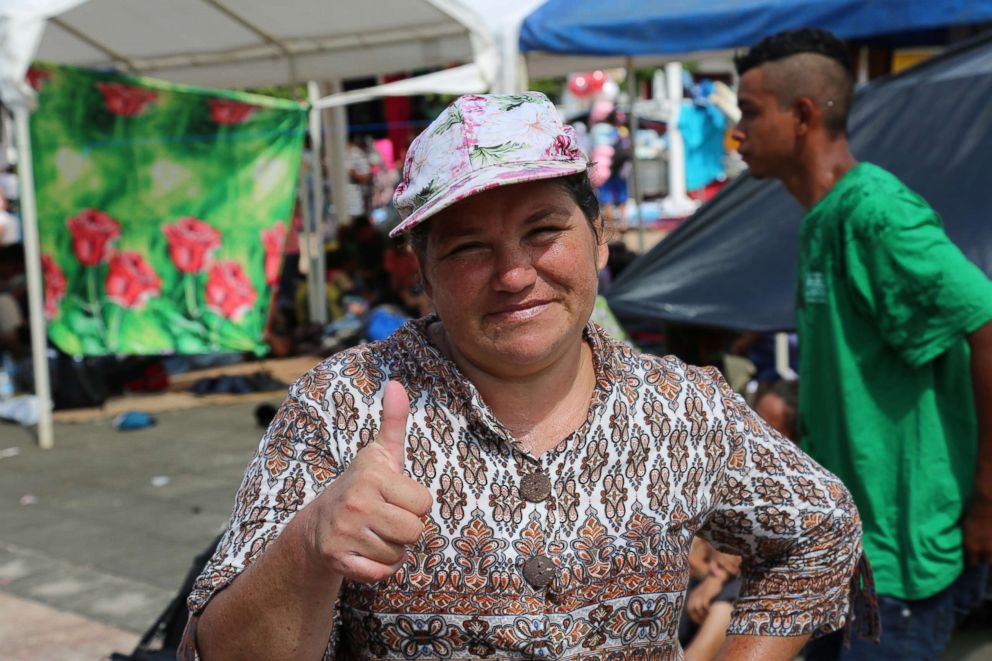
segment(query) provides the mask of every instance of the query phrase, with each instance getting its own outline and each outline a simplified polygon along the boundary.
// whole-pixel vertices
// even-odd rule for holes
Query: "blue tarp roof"
[[[693,3],[683,0],[549,0],[525,19],[520,34],[520,51],[544,51],[569,54],[614,55],[680,54],[751,46],[765,36],[782,30],[804,27],[828,29],[844,39],[856,39],[992,21],[992,0],[701,0]]]
[[[763,332],[788,329],[794,326],[794,285],[803,210],[779,182],[742,175],[662,241],[627,267],[607,292],[608,302],[621,321],[629,323],[639,320],[662,321]],[[943,217],[948,236],[969,258],[992,277],[992,232],[989,213],[992,184],[992,31],[902,73],[874,81],[858,92],[849,122],[850,143],[855,157],[887,168],[927,200]]]

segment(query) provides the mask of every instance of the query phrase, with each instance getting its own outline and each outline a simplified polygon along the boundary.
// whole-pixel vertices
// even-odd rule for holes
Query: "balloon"
[[[568,88],[572,94],[578,97],[584,97],[589,93],[588,86],[588,80],[583,74],[572,74],[568,80]]]
[[[588,72],[576,73],[569,76],[568,83],[568,88],[572,94],[578,97],[584,97],[599,92],[603,88],[606,78],[602,71]]]
[[[610,101],[615,101],[619,94],[620,90],[619,86],[614,80],[608,80],[604,82],[601,93],[602,97]]]

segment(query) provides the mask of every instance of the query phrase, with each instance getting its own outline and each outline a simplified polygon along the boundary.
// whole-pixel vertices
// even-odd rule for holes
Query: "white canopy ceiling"
[[[475,15],[457,0],[285,0],[91,0],[49,19],[35,58],[85,67],[109,67],[177,82],[229,88],[360,77],[473,61],[472,24]]]

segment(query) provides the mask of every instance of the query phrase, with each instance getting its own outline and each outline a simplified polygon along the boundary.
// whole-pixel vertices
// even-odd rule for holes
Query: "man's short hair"
[[[833,135],[845,133],[847,120],[853,98],[854,78],[852,62],[846,45],[831,33],[815,28],[804,28],[777,33],[765,38],[744,54],[734,58],[738,75],[744,75],[747,71],[771,63],[775,63],[773,79],[782,108],[790,106],[800,97],[812,98],[820,107],[826,128]]]

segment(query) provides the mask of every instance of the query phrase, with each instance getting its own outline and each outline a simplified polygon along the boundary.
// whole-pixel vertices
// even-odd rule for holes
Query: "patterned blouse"
[[[597,381],[586,421],[575,433],[535,460],[494,416],[470,382],[427,340],[427,318],[407,323],[387,340],[342,352],[322,362],[295,383],[246,471],[228,531],[191,592],[185,658],[193,658],[197,616],[212,597],[260,555],[293,515],[341,474],[358,451],[377,436],[385,381],[397,378],[410,394],[406,471],[431,490],[435,500],[422,536],[397,575],[376,584],[343,583],[327,658],[429,658],[680,659],[677,628],[689,577],[687,556],[696,533],[722,550],[743,556],[743,585],[729,629],[731,633],[790,636],[839,629],[848,618],[849,585],[861,555],[859,515],[847,490],[838,480],[758,418],[712,368],[692,368],[673,358],[637,354],[590,322],[584,334],[593,351]]]

